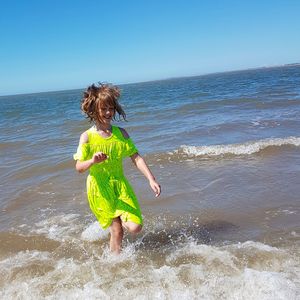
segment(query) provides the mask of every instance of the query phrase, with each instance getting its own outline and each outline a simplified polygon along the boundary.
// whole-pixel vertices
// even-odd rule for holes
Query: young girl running
[[[110,228],[110,250],[115,253],[120,253],[123,236],[123,227],[132,233],[137,233],[141,231],[143,222],[140,209],[137,198],[131,186],[123,174],[122,159],[129,156],[138,169],[142,172],[149,181],[150,187],[154,192],[156,197],[160,196],[161,189],[155,178],[144,160],[138,151],[125,129],[115,126],[111,124],[112,120],[121,119],[121,117],[126,121],[126,115],[118,101],[120,94],[119,89],[115,86],[107,84],[99,84],[98,86],[93,84],[85,90],[81,103],[81,109],[95,125],[81,134],[78,148],[74,158],[76,161],[76,170],[81,173],[89,169],[89,175],[87,178],[87,192],[89,204],[92,211],[98,220],[103,229]]]

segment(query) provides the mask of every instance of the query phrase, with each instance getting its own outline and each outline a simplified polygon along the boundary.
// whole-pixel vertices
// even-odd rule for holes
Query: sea
[[[263,68],[121,85],[122,95],[120,101],[127,115],[127,120],[113,123],[126,129],[162,187],[161,197],[155,198],[146,179],[135,167],[129,158],[124,160],[124,170],[139,199],[144,219],[143,231],[135,236],[125,233],[121,255],[112,255],[109,250],[109,232],[100,228],[88,205],[86,194],[86,173],[80,174],[76,172],[73,158],[81,133],[92,126],[79,109],[83,89],[0,97],[0,299],[261,299],[300,299],[300,65],[288,65],[277,67]]]

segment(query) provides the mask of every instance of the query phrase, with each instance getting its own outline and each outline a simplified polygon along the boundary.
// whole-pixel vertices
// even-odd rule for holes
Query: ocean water
[[[162,197],[154,198],[146,180],[133,166],[129,159],[124,162],[126,174],[136,191],[142,208],[145,224],[142,232],[136,236],[125,234],[123,252],[118,256],[111,255],[108,248],[109,234],[100,228],[88,207],[85,191],[86,174],[76,174],[72,155],[76,150],[80,133],[91,126],[80,111],[81,90],[0,97],[0,159],[1,163],[0,182],[0,299],[273,299],[300,299],[300,66],[278,67],[223,73],[125,85],[120,86],[122,90],[121,102],[128,116],[128,122],[116,122],[116,125],[126,128],[162,186]]]

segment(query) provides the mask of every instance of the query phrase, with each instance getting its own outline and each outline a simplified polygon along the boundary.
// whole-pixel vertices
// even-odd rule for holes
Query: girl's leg
[[[142,225],[134,223],[134,222],[129,221],[121,223],[123,224],[123,225],[126,229],[127,230],[131,233],[137,234],[138,233],[142,230]]]
[[[113,219],[112,223],[110,227],[110,231],[111,235],[110,240],[110,250],[114,253],[119,254],[121,250],[123,235],[123,230],[122,223],[120,217],[116,217],[118,218]]]

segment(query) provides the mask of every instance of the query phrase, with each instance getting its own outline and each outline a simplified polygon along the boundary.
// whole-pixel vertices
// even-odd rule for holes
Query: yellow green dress
[[[130,221],[139,224],[143,223],[140,209],[137,198],[131,186],[125,177],[123,171],[123,166],[122,162],[124,158],[139,152],[130,138],[126,139],[118,126],[112,126],[112,133],[110,137],[106,138],[101,137],[94,126],[87,131],[88,137],[88,143],[78,145],[77,153],[73,156],[75,160],[85,161],[91,159],[93,154],[100,151],[108,155],[108,159],[100,163],[95,164],[90,167],[87,179],[87,192],[89,204],[92,211],[94,213],[100,224],[104,229],[110,226],[113,218],[120,216],[123,222]]]

